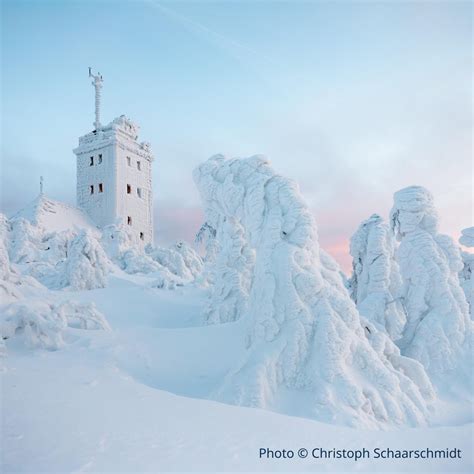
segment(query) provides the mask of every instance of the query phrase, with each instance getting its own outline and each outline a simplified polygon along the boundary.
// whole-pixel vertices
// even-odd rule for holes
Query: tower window
[[[102,193],[103,191],[103,183],[99,183],[99,193]]]
[[[131,166],[131,159],[128,155],[127,157],[127,165],[130,166]]]
[[[90,194],[94,194],[94,186],[92,185],[90,185]]]
[[[137,169],[140,170],[141,170],[141,162],[139,161],[137,161]]]
[[[142,198],[142,190],[141,188],[137,188],[137,193],[138,197]]]
[[[93,166],[94,164],[94,158],[92,155],[90,158],[90,166]]]
[[[127,184],[127,194],[131,194],[131,185]]]
[[[127,218],[127,223],[128,225],[132,225],[132,218],[133,217],[129,216]]]
[[[102,162],[102,154],[99,154],[98,157],[98,164],[101,164]]]
[[[140,232],[140,239],[143,240],[144,240],[144,233],[142,232]]]

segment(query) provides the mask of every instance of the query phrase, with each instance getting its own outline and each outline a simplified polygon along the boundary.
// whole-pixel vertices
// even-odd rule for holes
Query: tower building
[[[100,119],[101,92],[103,79],[100,73],[93,75],[89,67],[89,76],[95,89],[95,119],[93,131],[80,137],[78,147],[73,150],[77,160],[77,205],[85,211],[99,227],[114,224],[125,224],[138,245],[153,242],[152,181],[152,167],[153,157],[149,143],[138,141],[139,127],[123,115],[115,119],[107,125],[103,126]]]

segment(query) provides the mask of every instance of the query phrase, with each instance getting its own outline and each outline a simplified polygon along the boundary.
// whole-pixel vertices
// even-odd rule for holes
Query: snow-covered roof
[[[78,229],[88,229],[96,232],[97,227],[85,213],[77,208],[49,198],[41,193],[37,198],[30,203],[24,208],[12,216],[12,220],[23,218],[35,225],[45,228],[49,232]]]

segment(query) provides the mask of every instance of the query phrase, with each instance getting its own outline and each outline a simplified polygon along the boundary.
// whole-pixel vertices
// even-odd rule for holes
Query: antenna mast
[[[40,195],[43,195],[43,191],[44,181],[43,176],[40,176]]]
[[[91,66],[89,69],[89,77],[93,78],[92,84],[95,89],[95,120],[94,124],[95,130],[99,130],[101,128],[100,117],[100,110],[101,92],[103,80],[102,76],[99,72],[97,75],[93,75]]]

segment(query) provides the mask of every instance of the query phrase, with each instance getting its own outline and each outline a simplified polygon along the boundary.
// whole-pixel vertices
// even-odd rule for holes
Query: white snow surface
[[[403,298],[407,314],[407,321],[400,344],[403,354],[420,361],[434,380],[441,378],[446,384],[443,374],[465,370],[466,375],[464,379],[472,393],[472,340],[473,328],[468,312],[468,305],[457,275],[463,268],[460,251],[450,237],[438,233],[438,219],[431,193],[423,187],[411,186],[394,193],[394,204],[390,214],[391,226],[400,244],[396,254],[404,284]]]
[[[229,366],[238,362],[245,350],[244,332],[238,322],[218,325],[206,325],[200,316],[206,291],[189,286],[170,291],[150,289],[145,282],[148,276],[122,274],[110,275],[107,288],[73,292],[74,299],[85,305],[92,301],[112,326],[112,331],[87,330],[68,326],[61,335],[66,346],[54,351],[27,348],[23,338],[8,339],[2,379],[2,407],[0,472],[228,472],[280,471],[407,472],[472,472],[473,464],[471,445],[473,426],[469,419],[469,405],[462,411],[456,403],[445,401],[437,407],[438,416],[432,418],[430,427],[371,431],[333,425],[262,410],[226,405],[205,399],[219,384]],[[463,454],[461,459],[414,460],[402,459],[385,460],[315,459],[260,459],[258,455],[261,446],[276,449],[311,449],[318,446],[328,449],[372,449],[376,447],[405,450],[459,448]],[[71,298],[71,292],[56,291],[57,305]]]
[[[350,246],[350,253],[353,258],[353,273],[349,283],[351,296],[355,302],[360,313],[380,329],[386,331],[393,341],[400,339],[406,320],[406,315],[401,301],[402,281],[398,265],[394,258],[395,242],[389,227],[379,215],[373,215],[362,223],[351,239]]]
[[[90,472],[239,471],[470,472],[474,469],[471,444],[473,438],[472,403],[468,396],[460,397],[458,392],[438,390],[435,399],[422,365],[401,355],[381,325],[358,313],[347,292],[337,264],[318,245],[315,225],[294,184],[274,174],[262,157],[247,160],[213,159],[201,168],[217,172],[207,177],[206,213],[209,220],[206,263],[184,242],[167,249],[150,246],[138,250],[128,242],[127,229],[117,225],[101,230],[79,220],[81,212],[42,196],[36,201],[53,203],[54,212],[46,211],[43,205],[30,206],[10,220],[0,214],[0,367],[1,385],[0,472]],[[259,459],[261,447],[273,449],[364,449],[462,449],[462,459],[393,459],[389,460],[313,459]],[[222,404],[212,400],[217,395],[226,402],[247,404],[250,394],[260,395],[253,404],[273,411]],[[411,428],[404,425],[424,423],[430,426]]]
[[[215,237],[219,251],[214,263],[214,279],[220,283],[211,288],[208,316],[214,322],[238,321],[244,326],[246,351],[242,361],[231,370],[215,395],[218,399],[241,405],[278,409],[283,406],[288,407],[287,400],[299,396],[298,410],[307,416],[335,423],[349,423],[361,426],[375,426],[381,423],[418,425],[424,423],[428,415],[428,402],[434,397],[431,385],[421,365],[414,360],[401,356],[398,349],[387,335],[359,315],[343,283],[338,265],[319,247],[315,222],[300,194],[295,183],[275,173],[264,156],[256,156],[246,159],[229,159],[217,154],[197,168],[194,177],[204,204],[207,224],[217,231]]]

